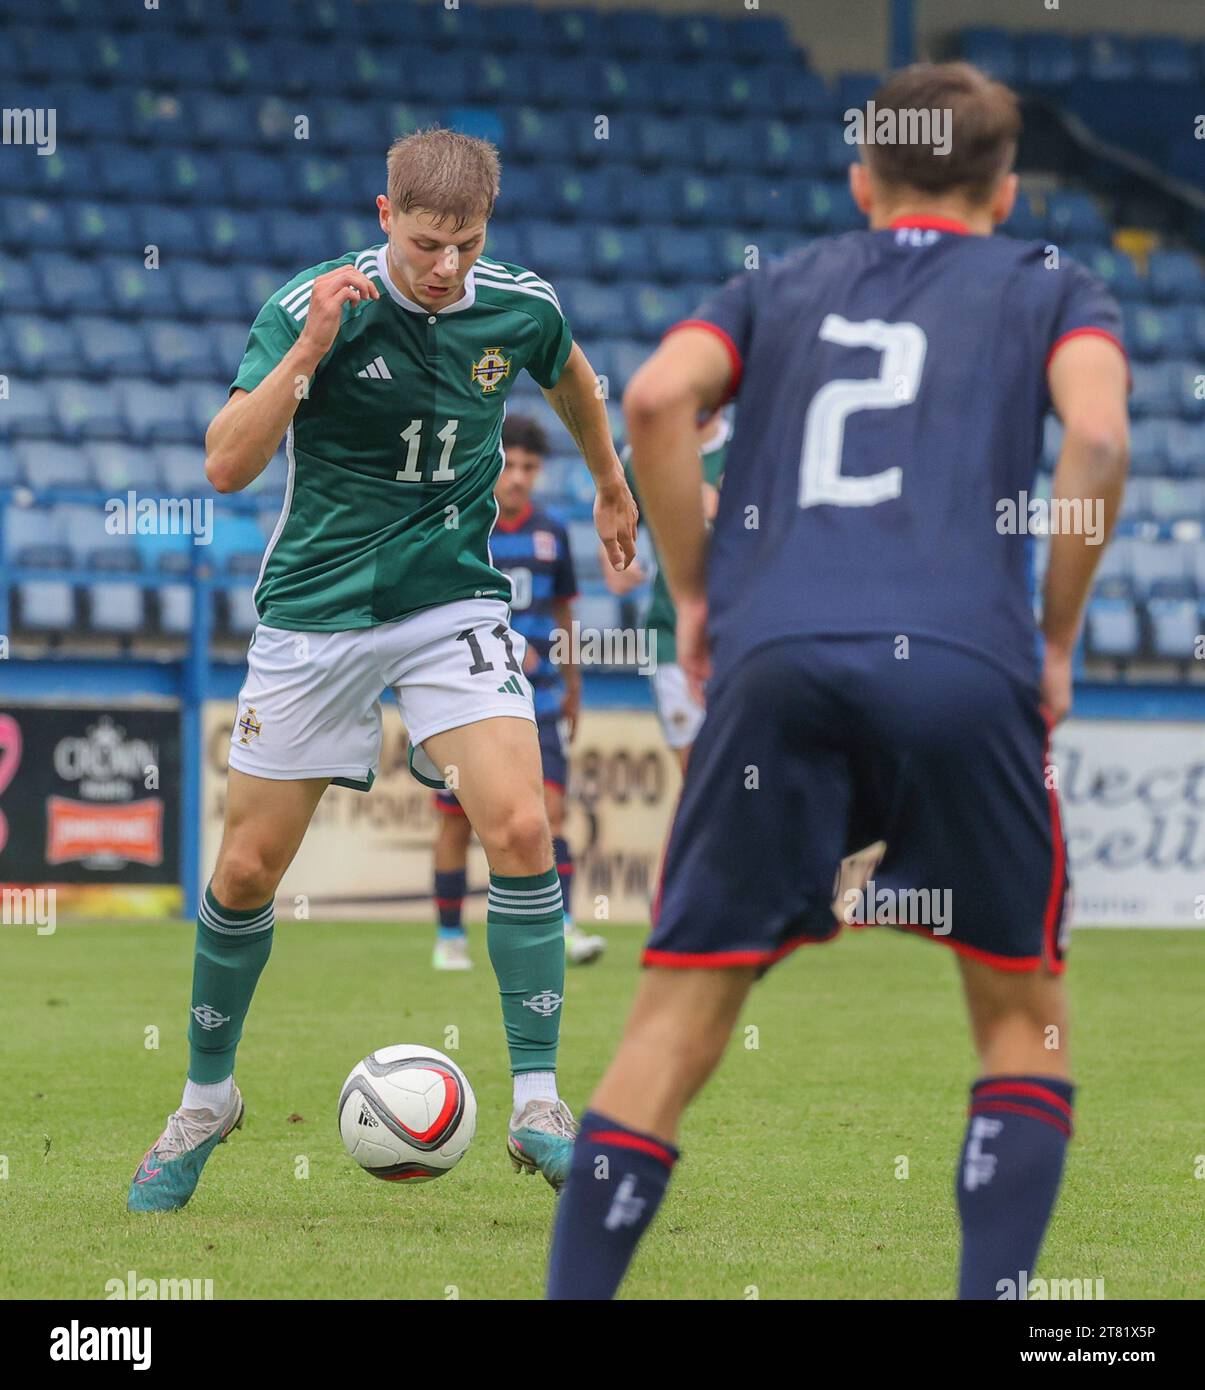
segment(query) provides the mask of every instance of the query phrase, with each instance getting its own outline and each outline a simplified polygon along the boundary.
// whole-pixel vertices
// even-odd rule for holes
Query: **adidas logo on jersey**
[[[392,375],[382,356],[377,356],[374,361],[356,373],[357,377],[362,378],[386,380],[393,380]]]
[[[520,695],[524,693],[522,687],[515,676],[510,676],[504,684],[498,687],[498,693],[510,693]]]

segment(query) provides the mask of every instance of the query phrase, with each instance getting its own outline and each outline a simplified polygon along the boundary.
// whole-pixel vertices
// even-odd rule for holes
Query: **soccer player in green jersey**
[[[602,393],[548,283],[532,272],[482,255],[499,184],[498,154],[489,143],[440,129],[398,139],[388,153],[388,193],[376,199],[385,242],[302,271],[271,298],[256,319],[228,401],[206,433],[206,476],[219,492],[240,491],[263,471],[287,431],[289,475],[284,507],[264,558],[255,595],[258,617],[232,735],[224,836],[198,920],[189,1034],[190,1061],[183,1099],[130,1182],[131,1210],[172,1210],[189,1201],[209,1153],[242,1121],[243,1101],[233,1079],[236,1046],[274,932],[274,894],[328,784],[369,789],[380,757],[382,688],[392,687],[411,739],[411,769],[429,786],[453,786],[485,849],[490,867],[487,943],[499,986],[515,1092],[507,1145],[513,1164],[560,1187],[567,1173],[575,1122],[556,1090],[555,1067],[565,963],[561,895],[545,808],[532,695],[523,668],[526,641],[509,626],[510,580],[492,564],[489,540],[498,513],[493,488],[503,463],[500,436],[506,398],[522,368],[532,374],[574,439],[596,481],[595,523],[610,565],[621,570],[635,557],[636,508],[612,443]]]

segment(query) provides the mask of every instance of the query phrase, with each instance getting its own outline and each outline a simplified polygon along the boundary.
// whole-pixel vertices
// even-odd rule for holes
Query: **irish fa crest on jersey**
[[[510,372],[511,360],[503,355],[501,347],[487,347],[478,361],[471,365],[471,380],[481,386],[483,396],[493,393]]]

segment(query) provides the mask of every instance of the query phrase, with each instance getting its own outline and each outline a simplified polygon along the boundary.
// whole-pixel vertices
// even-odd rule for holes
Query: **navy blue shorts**
[[[1005,970],[1062,969],[1064,907],[1069,888],[1056,791],[1047,787],[1048,726],[1036,693],[985,659],[940,643],[911,638],[908,660],[896,660],[894,638],[814,638],[788,640],[759,649],[711,680],[704,724],[694,745],[665,857],[645,965],[695,967],[768,966],[800,945],[835,938],[842,926],[831,908],[841,858],[875,840],[886,841],[886,852],[864,894],[843,895],[839,910],[850,925],[886,924],[930,936],[967,956]]]
[[[559,728],[559,717],[551,716],[536,721],[542,762],[544,783],[563,791],[567,785],[568,763]],[[457,815],[465,814],[454,793],[446,790],[435,792],[434,798],[436,809],[444,814]]]

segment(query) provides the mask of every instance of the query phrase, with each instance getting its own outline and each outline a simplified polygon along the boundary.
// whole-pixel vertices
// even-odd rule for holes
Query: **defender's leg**
[[[434,893],[438,927],[432,961],[433,968],[442,971],[463,971],[471,968],[466,935],[462,920],[463,904],[467,889],[467,856],[472,834],[471,824],[455,796],[448,791],[435,794],[438,828],[434,848]]]

